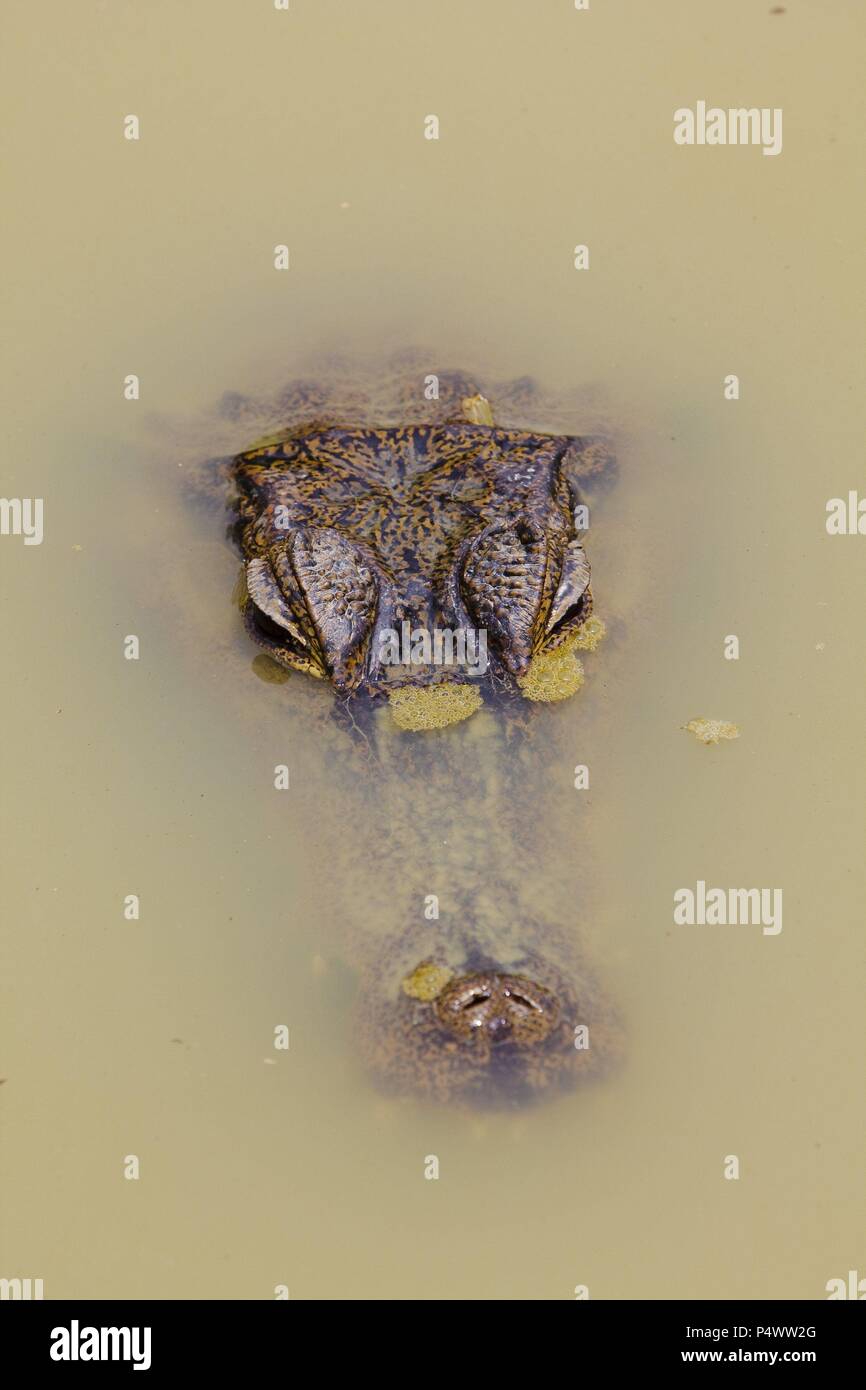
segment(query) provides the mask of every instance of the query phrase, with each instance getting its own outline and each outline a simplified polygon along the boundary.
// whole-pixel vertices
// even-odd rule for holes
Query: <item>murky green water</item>
[[[2,1276],[43,1277],[46,1296],[270,1298],[281,1284],[296,1298],[569,1298],[580,1284],[595,1298],[823,1297],[826,1281],[862,1265],[863,738],[862,538],[826,536],[825,501],[862,485],[862,208],[857,197],[860,6],[656,4],[408,4],[248,6],[11,5],[4,84],[13,211],[6,252],[10,333],[4,355],[4,495],[45,498],[45,543],[0,537],[5,615]],[[361,865],[375,822],[356,813],[364,798],[315,741],[321,687],[262,684],[230,597],[238,566],[215,512],[183,504],[181,479],[219,395],[281,383],[316,350],[388,351],[408,342],[429,344],[432,362],[593,388],[618,442],[622,483],[599,507],[590,540],[597,608],[612,624],[582,692],[560,711],[544,797],[527,785],[527,811],[550,827],[536,872],[593,958],[627,1025],[628,1061],[609,1081],[530,1111],[480,1114],[382,1098],[370,1084],[351,1031],[352,976],[341,960],[341,913],[376,932],[406,886],[373,884]],[[677,148],[671,137],[673,109],[701,100],[784,108],[784,150]],[[783,888],[784,928],[673,926],[673,893],[697,883]],[[705,749],[680,728],[698,714],[734,720],[739,740]],[[273,766],[291,766],[290,792],[273,791]],[[141,141],[121,138],[126,114],[141,116]],[[140,375],[141,401],[123,401],[123,378]],[[290,246],[290,272],[272,269],[274,245]],[[590,765],[590,791],[573,791],[575,764]],[[590,245],[590,271],[572,269],[575,244]],[[422,138],[427,114],[440,116],[439,142]],[[126,635],[140,637],[140,661],[123,660]],[[279,1023],[291,1028],[288,1053],[271,1046]],[[740,376],[740,400],[724,400],[723,378]],[[123,899],[140,896],[140,920],[124,920]],[[139,1156],[140,1180],[124,1180],[125,1156]],[[727,635],[739,636],[740,660],[723,659]],[[439,1181],[425,1180],[425,1156],[439,1156]],[[740,1158],[739,1181],[724,1178],[727,1155]]]

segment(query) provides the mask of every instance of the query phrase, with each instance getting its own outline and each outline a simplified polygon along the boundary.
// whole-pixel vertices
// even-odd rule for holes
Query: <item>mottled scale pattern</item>
[[[296,533],[292,546],[291,560],[295,576],[306,599],[320,649],[326,654],[339,653],[339,665],[328,664],[327,673],[335,683],[342,685],[352,684],[353,668],[376,612],[376,587],[371,570],[359,548],[333,528],[309,527]]]
[[[545,595],[545,582],[548,564],[548,545],[544,529],[520,517],[512,524],[495,526],[474,539],[465,560],[462,575],[462,586],[468,608],[478,627],[485,628],[495,641],[506,667],[514,675],[522,674],[528,667],[533,651],[534,636]]]
[[[287,664],[317,665],[339,688],[377,690],[391,675],[377,665],[375,633],[408,620],[415,628],[486,628],[493,676],[504,680],[522,673],[545,637],[545,624],[575,532],[573,514],[578,495],[571,468],[582,441],[561,436],[458,422],[391,427],[295,426],[235,459],[234,472],[240,498],[241,542],[246,562],[265,561],[293,618],[280,642],[278,633],[253,620],[249,630]],[[411,679],[418,685],[455,677],[455,671],[432,666],[413,669]],[[257,563],[248,586],[253,605],[270,580]],[[315,650],[298,653],[295,629],[312,625]],[[457,392],[472,389],[467,376],[458,381]],[[589,614],[588,588],[580,616]],[[272,619],[274,602],[261,612]]]

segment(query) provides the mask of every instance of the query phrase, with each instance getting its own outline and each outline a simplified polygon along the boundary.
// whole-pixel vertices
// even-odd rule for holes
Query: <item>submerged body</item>
[[[527,885],[556,878],[546,823],[545,772],[560,755],[551,725],[543,743],[532,737],[534,704],[571,694],[583,680],[574,649],[594,647],[601,628],[591,614],[584,482],[604,482],[612,467],[610,452],[599,438],[519,428],[515,418],[532,389],[525,381],[488,396],[463,373],[440,378],[438,400],[426,400],[423,376],[408,371],[392,379],[389,402],[381,412],[351,392],[299,385],[285,394],[285,426],[232,459],[228,470],[237,502],[235,534],[245,563],[242,608],[248,632],[274,662],[329,682],[357,762],[351,778],[359,816],[369,818],[357,875],[351,872],[343,924],[347,955],[360,974],[356,1038],[378,1082],[399,1092],[478,1102],[526,1099],[602,1070],[619,1049],[619,1028],[584,961],[572,907],[554,893],[544,902]],[[376,891],[383,885],[379,933],[354,929],[351,893]],[[435,633],[451,633],[450,660],[436,661]],[[481,637],[487,653],[485,668],[467,659]],[[395,650],[393,636],[430,637]],[[494,422],[501,408],[510,417],[507,429]]]

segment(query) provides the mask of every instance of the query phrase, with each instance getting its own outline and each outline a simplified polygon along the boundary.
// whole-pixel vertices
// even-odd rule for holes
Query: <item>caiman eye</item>
[[[378,576],[373,574],[369,557],[356,543],[335,528],[312,526],[296,532],[288,547],[274,556],[275,571],[284,587],[292,583],[297,588],[332,682],[339,687],[353,685],[360,675],[377,611],[379,596]]]
[[[251,609],[256,628],[262,636],[278,645],[294,648],[301,650],[301,645],[294,636],[276,622],[252,602]]]
[[[563,559],[558,586],[550,609],[544,635],[549,636],[586,612],[587,594],[590,581],[590,565],[580,540],[572,540],[566,548]]]
[[[515,675],[524,674],[531,660],[536,625],[544,591],[548,545],[543,529],[522,516],[511,523],[493,523],[472,539],[462,560],[460,576],[460,589],[466,608],[476,627],[487,631],[506,667]]]
[[[267,557],[258,557],[248,562],[246,569],[246,587],[252,606],[252,613],[257,629],[269,640],[300,650],[308,650],[309,643],[300,628],[282,591]]]

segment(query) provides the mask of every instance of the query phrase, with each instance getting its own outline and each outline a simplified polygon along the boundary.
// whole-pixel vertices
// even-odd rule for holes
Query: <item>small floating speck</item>
[[[488,426],[494,426],[494,418],[490,403],[480,392],[472,396],[464,398],[461,403],[462,412],[464,419],[473,424]]]

